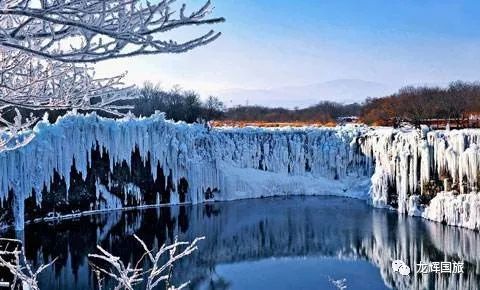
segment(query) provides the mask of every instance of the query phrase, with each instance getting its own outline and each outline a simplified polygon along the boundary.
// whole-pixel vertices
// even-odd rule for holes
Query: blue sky
[[[280,0],[214,0],[215,7],[214,16],[225,16],[227,22],[213,27],[224,35],[213,44],[199,48],[186,54],[149,56],[99,64],[99,72],[106,73],[129,70],[128,82],[141,83],[145,80],[162,83],[166,87],[178,84],[184,87],[198,90],[205,95],[231,89],[266,89],[287,86],[300,86],[340,79],[356,79],[381,83],[395,88],[410,84],[443,84],[460,79],[470,81],[479,79],[480,53],[480,1],[466,0],[315,0],[298,0],[294,1]],[[206,31],[212,27],[197,27],[180,33],[183,37]],[[204,0],[185,0],[188,5],[200,5]]]

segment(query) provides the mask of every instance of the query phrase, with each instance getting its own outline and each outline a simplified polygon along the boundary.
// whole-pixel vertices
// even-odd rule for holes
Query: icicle
[[[202,126],[167,121],[160,116],[138,119],[131,118],[119,120],[104,119],[93,114],[83,115],[69,113],[54,124],[40,122],[33,131],[36,136],[27,145],[11,150],[0,151],[0,200],[4,200],[9,189],[14,189],[16,198],[19,202],[16,211],[17,215],[22,215],[24,199],[29,197],[33,188],[37,193],[37,205],[42,198],[40,191],[45,183],[49,189],[54,169],[70,184],[69,178],[74,158],[76,169],[86,178],[88,164],[92,164],[90,153],[97,145],[110,154],[110,172],[116,163],[126,162],[131,167],[131,153],[138,147],[142,161],[146,162],[149,153],[152,174],[157,180],[157,167],[159,163],[167,180],[170,173],[175,188],[183,177],[189,182],[185,200],[195,203],[205,201],[206,188],[217,189],[214,193],[214,200],[229,200],[238,198],[268,196],[278,194],[332,194],[362,197],[368,189],[371,176],[370,203],[376,206],[389,206],[389,192],[396,187],[398,210],[409,213],[417,199],[410,196],[422,193],[427,182],[435,175],[448,174],[452,179],[452,186],[445,185],[445,190],[466,179],[466,186],[460,186],[460,190],[477,191],[480,166],[480,149],[477,145],[480,139],[480,133],[474,130],[435,131],[397,130],[382,128],[371,130],[365,127],[348,126],[333,128],[218,128],[208,131]],[[124,203],[131,194],[141,205],[145,201],[139,188],[132,184],[125,187]],[[119,202],[109,197],[110,180],[104,190],[99,183],[96,194],[108,200],[106,207],[110,207]],[[179,203],[178,191],[171,193],[171,202]],[[23,217],[16,216],[19,226],[23,221]]]

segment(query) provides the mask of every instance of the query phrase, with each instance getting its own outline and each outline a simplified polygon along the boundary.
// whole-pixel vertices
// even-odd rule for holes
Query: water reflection
[[[135,212],[115,212],[54,224],[37,224],[27,226],[24,235],[27,258],[37,265],[58,256],[58,261],[52,269],[41,277],[42,289],[94,289],[94,282],[86,258],[87,254],[94,252],[97,243],[126,261],[135,261],[141,254],[141,250],[131,236],[135,232],[150,246],[170,241],[178,234],[180,240],[192,240],[197,236],[206,236],[198,252],[177,264],[175,271],[175,281],[192,280],[191,289],[239,289],[232,286],[235,279],[244,275],[256,265],[260,270],[303,266],[303,270],[290,273],[306,280],[317,272],[328,282],[328,277],[340,278],[346,276],[349,289],[365,289],[365,281],[369,281],[372,290],[386,287],[398,289],[476,289],[480,283],[480,235],[475,232],[397,215],[392,212],[370,208],[362,201],[330,197],[297,197],[250,200],[192,206],[166,207]],[[421,261],[465,261],[465,274],[414,274],[407,278],[392,272],[390,264],[393,259],[401,259],[413,268]],[[282,271],[284,281],[290,281],[289,271]],[[359,272],[364,273],[364,279],[355,279],[353,275]],[[272,262],[272,257],[283,258],[282,263]],[[351,266],[344,266],[342,271],[338,270],[345,260]],[[313,265],[314,271],[305,270],[306,265]],[[299,257],[304,257],[305,263],[296,263]],[[263,279],[272,276],[266,271]],[[266,285],[258,285],[257,289],[263,289]],[[318,285],[311,285],[311,289],[318,289]],[[274,281],[263,281],[273,286]]]

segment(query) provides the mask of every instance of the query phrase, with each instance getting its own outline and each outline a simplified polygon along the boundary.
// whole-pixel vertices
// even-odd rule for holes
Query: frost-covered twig
[[[135,98],[139,96],[137,89],[132,86],[124,86],[123,81],[124,74],[106,78],[96,78],[92,67],[84,66],[34,58],[21,52],[3,51],[0,47],[0,127],[5,127],[10,133],[0,136],[0,148],[4,147],[14,139],[20,131],[30,128],[38,119],[31,113],[29,118],[23,118],[19,109],[31,111],[46,110],[64,110],[81,109],[95,111],[102,111],[119,116],[125,115],[118,110],[131,110],[131,106],[117,104],[118,101]],[[15,113],[13,120],[6,117],[7,113],[13,109]]]
[[[142,281],[143,270],[140,268],[132,268],[129,263],[126,267],[119,257],[114,256],[100,246],[97,246],[97,248],[102,254],[89,254],[89,258],[94,259],[100,260],[107,263],[111,267],[106,269],[94,263],[90,263],[92,266],[98,278],[103,274],[107,277],[111,278],[116,281],[117,285],[116,285],[115,289],[124,289],[133,290],[133,286],[134,286]]]
[[[3,123],[6,127],[8,131],[0,130],[0,151],[8,147],[8,148],[12,149],[25,144],[31,140],[32,136],[31,134],[25,136],[21,139],[17,138],[19,133],[23,130],[27,129],[35,123],[39,119],[32,115],[28,118],[23,118],[19,110],[16,108],[14,108],[16,116],[13,118],[13,122],[7,121],[2,115],[0,110],[0,125]],[[9,144],[15,141],[15,144]]]
[[[24,120],[22,115],[19,110],[16,108],[14,108],[16,116],[13,118],[13,122],[8,121],[4,118],[3,118],[1,112],[0,115],[0,123],[2,123],[7,126],[8,129],[14,136],[18,134],[20,131],[25,129],[29,127],[39,119],[30,114],[30,118],[27,118]]]
[[[187,8],[185,4],[176,4],[177,0],[165,0],[154,3],[141,0],[41,0],[8,0],[0,2],[0,46],[38,56],[42,58],[65,62],[79,63],[94,62],[108,59],[146,54],[173,53],[180,53],[211,42],[221,35],[212,30],[192,39],[184,41],[178,41],[171,39],[171,34],[165,38],[165,33],[181,27],[194,26],[223,22],[224,18],[208,18],[213,8],[210,0],[196,10],[187,13]]]
[[[94,273],[96,278],[97,284],[97,288],[98,290],[102,290],[103,288],[103,283],[105,279],[103,278],[102,277],[102,272],[98,269],[97,268],[94,264],[90,262],[89,265],[94,269],[92,270]]]
[[[41,110],[76,109],[115,111],[119,109],[127,109],[131,107],[115,105],[116,101],[138,97],[137,91],[132,87],[125,87],[123,83],[124,74],[106,78],[96,78],[92,67],[63,63],[56,61],[38,59],[22,52],[13,51],[0,49],[0,106],[0,113],[12,107],[33,110]],[[0,118],[0,122],[5,124],[5,120]]]
[[[173,244],[169,245],[164,244],[158,249],[148,249],[144,241],[137,236],[135,234],[134,237],[140,244],[145,252],[133,267],[130,263],[126,266],[119,258],[106,251],[100,246],[97,247],[101,254],[90,254],[89,258],[106,263],[108,267],[101,266],[97,263],[91,263],[93,270],[96,274],[98,279],[102,279],[102,274],[106,277],[114,280],[116,284],[115,289],[133,289],[133,287],[145,279],[147,283],[145,289],[151,290],[158,286],[160,282],[165,282],[167,290],[178,290],[183,289],[188,286],[189,282],[184,283],[177,287],[171,284],[171,276],[174,263],[198,249],[197,246],[198,242],[204,239],[204,237],[197,238],[192,242],[179,242],[176,237]],[[147,269],[140,268],[140,265],[146,257],[151,264],[151,268]],[[168,253],[168,260],[162,264],[161,258]]]
[[[25,251],[21,241],[13,239],[0,238],[0,243],[5,243],[4,249],[0,249],[0,267],[7,268],[13,276],[13,282],[10,289],[17,289],[18,284],[23,288],[27,287],[32,290],[40,290],[38,283],[38,276],[46,269],[56,262],[56,258],[47,264],[39,266],[35,271],[28,262],[25,256]],[[13,249],[8,249],[10,245],[13,245]]]

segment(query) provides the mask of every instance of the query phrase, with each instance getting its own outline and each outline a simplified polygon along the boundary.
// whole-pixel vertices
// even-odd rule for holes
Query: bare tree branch
[[[156,4],[139,0],[47,0],[41,1],[42,6],[38,8],[37,1],[25,1],[12,0],[3,2],[0,6],[0,46],[21,51],[44,58],[64,62],[80,63],[95,62],[108,59],[132,56],[143,54],[178,53],[185,52],[199,46],[206,45],[216,39],[222,34],[210,31],[191,40],[183,41],[161,38],[166,32],[183,27],[204,25],[224,22],[224,18],[208,18],[213,8],[209,0],[202,7],[187,14],[186,4],[176,5],[177,0],[163,0]],[[179,9],[176,13],[175,8]]]
[[[13,277],[13,284],[11,285],[11,289],[18,289],[17,286],[24,289],[27,287],[32,290],[40,290],[38,283],[38,276],[46,269],[55,263],[56,259],[47,264],[39,266],[36,270],[32,269],[24,254],[25,252],[22,242],[20,240],[0,238],[0,242],[3,246],[0,250],[0,267],[4,267],[9,270]],[[11,245],[12,249],[8,249]]]
[[[135,96],[135,92],[132,87],[124,87],[122,81],[124,74],[108,78],[100,79],[95,78],[93,68],[71,64],[52,61],[39,60],[21,52],[0,51],[0,96],[0,109],[11,106],[29,108],[72,108],[95,107],[107,107],[119,99],[129,98]],[[91,101],[97,99],[96,103]]]
[[[104,279],[103,277],[109,278],[116,282],[115,289],[124,289],[133,290],[134,286],[146,279],[147,284],[145,289],[151,290],[158,286],[160,282],[165,282],[168,290],[178,290],[183,289],[188,286],[189,282],[184,283],[177,287],[171,285],[171,281],[172,268],[175,263],[182,258],[189,255],[197,249],[197,243],[205,238],[203,237],[197,238],[192,242],[179,242],[176,237],[173,244],[169,245],[163,244],[158,250],[150,249],[146,246],[145,242],[135,235],[134,237],[144,249],[144,253],[134,267],[129,263],[126,267],[120,259],[102,248],[101,246],[96,246],[101,254],[90,254],[89,258],[99,262],[106,263],[107,267],[103,266],[99,266],[99,263],[90,263],[98,279]],[[146,269],[141,268],[140,265],[145,258],[148,258],[152,268]],[[161,259],[166,254],[168,254],[168,260],[162,264]],[[101,282],[99,282],[99,287],[101,287]]]

